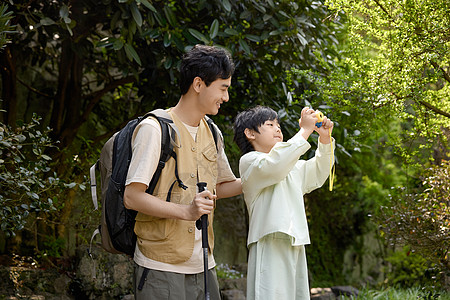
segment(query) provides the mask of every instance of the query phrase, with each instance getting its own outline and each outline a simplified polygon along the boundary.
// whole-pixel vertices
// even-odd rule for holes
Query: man
[[[218,148],[204,117],[208,115],[216,115],[221,105],[229,100],[228,90],[234,70],[234,64],[228,52],[216,47],[197,45],[184,55],[180,69],[180,82],[181,96],[176,106],[167,110],[179,131],[178,141],[179,147],[173,147],[177,155],[178,175],[188,189],[183,189],[175,183],[175,161],[171,158],[166,164],[152,196],[145,192],[157,166],[160,152],[161,129],[157,121],[151,118],[141,121],[132,136],[133,154],[127,178],[124,199],[126,208],[138,211],[135,228],[137,243],[134,258],[136,265],[134,277],[135,299],[203,299],[204,292],[203,275],[203,256],[201,238],[201,231],[196,228],[195,221],[205,214],[209,214],[208,239],[209,243],[208,262],[208,288],[211,299],[220,299],[213,254],[214,240],[212,225],[215,200],[240,194],[242,190],[240,180],[233,175],[224,151],[222,136],[219,130]],[[198,193],[196,186],[196,182],[206,182],[208,190]],[[170,202],[164,200],[170,193]]]

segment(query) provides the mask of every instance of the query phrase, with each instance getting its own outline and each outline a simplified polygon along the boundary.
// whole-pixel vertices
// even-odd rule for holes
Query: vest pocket
[[[156,219],[158,220],[143,222],[138,220],[135,225],[135,231],[139,239],[150,241],[161,241],[165,240],[171,236],[176,227],[176,220],[172,219]]]
[[[217,158],[218,156],[216,148],[214,143],[210,144],[202,151],[203,156],[209,161],[214,163],[217,162]]]
[[[198,164],[201,165],[203,169],[198,171],[209,173],[214,181],[217,179],[218,170],[217,169],[217,162],[218,156],[216,148],[214,143],[210,143],[202,152],[202,154],[205,159],[201,159]]]
[[[145,240],[154,241],[160,241],[166,239],[172,235],[176,227],[176,219],[165,219],[148,215],[140,213],[136,216],[135,231],[138,237]],[[171,202],[176,203],[180,203],[181,196],[180,193],[172,192],[171,198]],[[162,193],[155,196],[161,200],[165,201],[168,193]]]

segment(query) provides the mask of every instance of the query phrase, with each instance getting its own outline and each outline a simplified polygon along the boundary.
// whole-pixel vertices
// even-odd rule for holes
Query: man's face
[[[200,105],[205,114],[212,115],[216,115],[218,112],[222,103],[229,100],[228,88],[230,87],[231,83],[231,77],[227,79],[217,79],[208,86],[202,81],[200,92],[199,97],[200,95]]]

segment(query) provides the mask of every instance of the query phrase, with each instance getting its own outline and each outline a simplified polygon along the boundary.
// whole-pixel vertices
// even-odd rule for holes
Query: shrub
[[[402,188],[393,191],[390,196],[391,203],[390,207],[383,207],[380,221],[381,233],[391,245],[409,245],[412,251],[426,259],[438,272],[442,281],[450,272],[450,262],[448,258],[448,250],[450,247],[450,214],[449,205],[450,199],[449,195],[450,189],[450,162],[444,160],[438,165],[433,166],[424,170],[420,189],[414,193],[408,193]]]
[[[57,196],[49,197],[50,193],[56,194],[54,191],[70,185],[65,185],[58,177],[55,173],[51,173],[49,165],[52,159],[44,152],[51,147],[55,147],[48,135],[50,130],[41,131],[38,129],[40,122],[40,118],[34,115],[30,123],[19,123],[15,129],[0,122],[0,227],[7,237],[11,237],[24,228],[28,220],[32,214],[45,214],[56,210],[54,203]]]

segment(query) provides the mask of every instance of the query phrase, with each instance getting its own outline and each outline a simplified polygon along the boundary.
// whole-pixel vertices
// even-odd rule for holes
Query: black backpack
[[[170,196],[173,185],[176,183],[183,189],[187,188],[178,176],[176,154],[173,149],[174,146],[178,147],[175,142],[178,131],[167,111],[162,109],[156,109],[136,119],[129,121],[127,125],[109,139],[102,148],[99,160],[90,168],[91,186],[91,193],[95,209],[98,209],[95,171],[100,169],[101,177],[101,186],[102,190],[101,197],[102,206],[101,219],[101,224],[94,232],[91,238],[91,244],[96,234],[100,233],[102,248],[111,253],[120,253],[133,256],[137,237],[134,232],[135,218],[138,212],[125,208],[123,202],[125,183],[132,154],[132,148],[131,141],[134,130],[141,121],[149,117],[153,117],[161,124],[161,152],[159,163],[146,192],[152,194],[166,162],[172,157],[175,159],[175,173],[176,179],[169,191],[166,201],[170,201]],[[213,122],[210,118],[205,117],[214,138],[217,148],[217,138],[218,130]],[[88,253],[91,255],[91,248]]]

